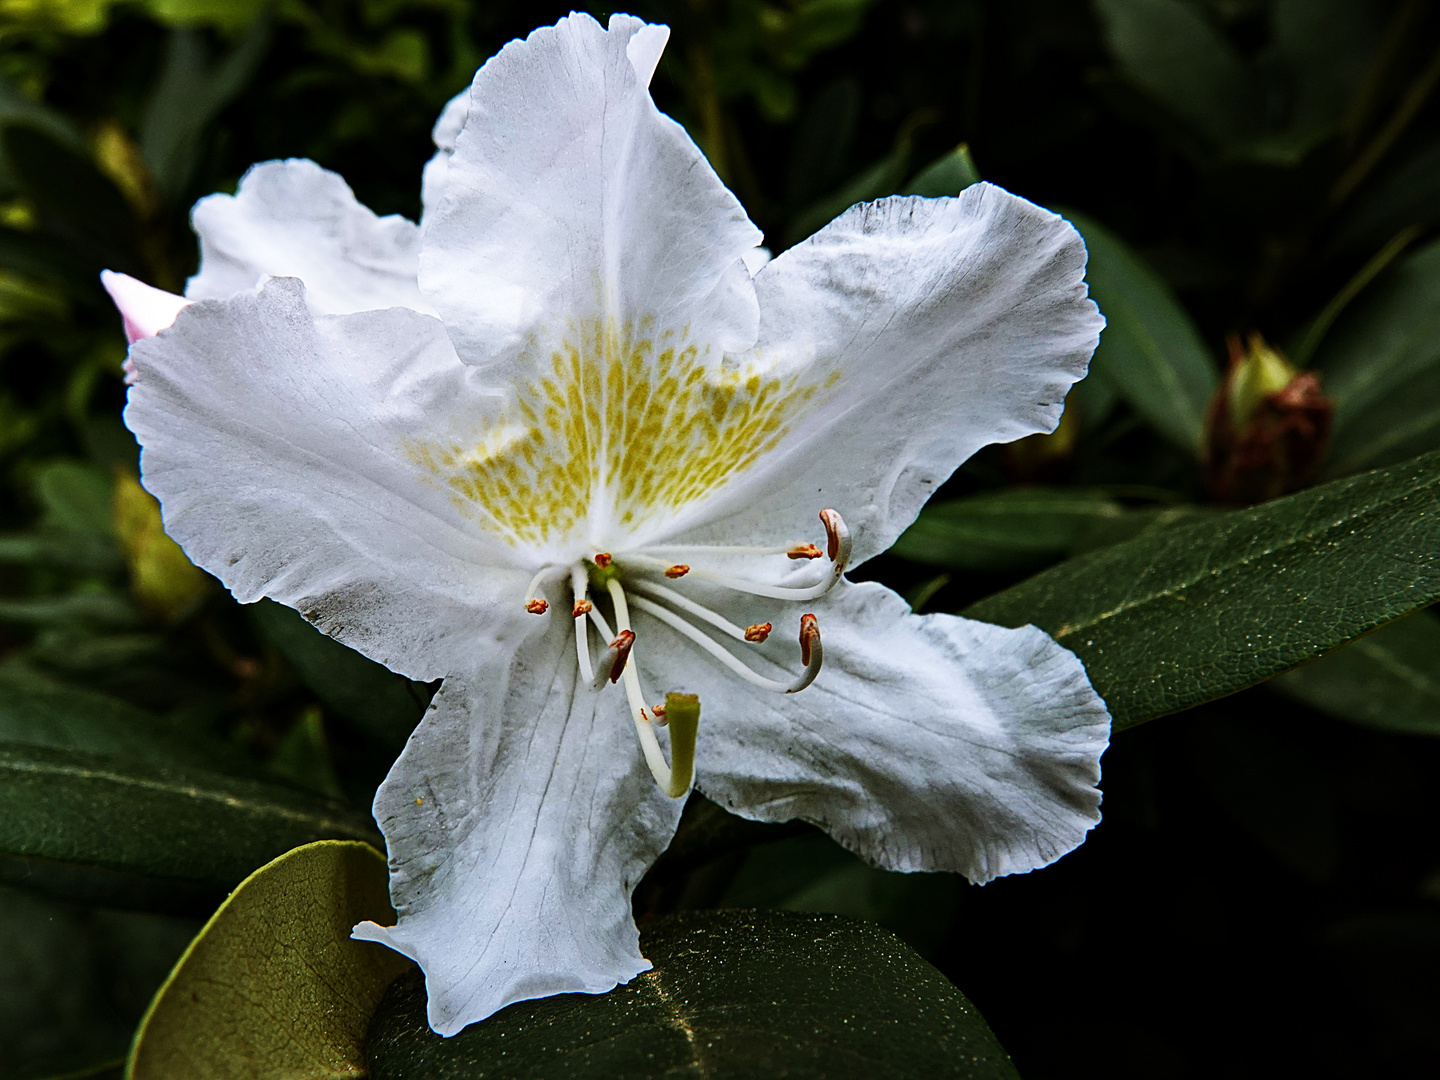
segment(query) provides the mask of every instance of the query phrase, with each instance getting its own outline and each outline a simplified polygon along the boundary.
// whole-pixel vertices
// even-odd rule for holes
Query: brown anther
[[[592,560],[597,567],[601,569],[607,568],[611,565],[612,557],[610,553],[605,552],[601,552],[594,555]]]
[[[588,599],[577,599],[572,610],[572,617],[577,618],[582,617],[593,609],[593,605]]]
[[[809,543],[794,546],[786,552],[787,557],[794,560],[819,558],[822,554],[821,550],[815,545]]]
[[[662,719],[666,714],[666,707],[662,702],[653,706],[651,710],[653,715],[657,719]]]
[[[751,625],[745,628],[744,633],[744,637],[747,642],[756,643],[760,643],[765,641],[773,629],[773,625],[768,622]]]
[[[609,649],[615,652],[616,658],[609,674],[609,680],[612,684],[618,682],[622,675],[635,640],[635,634],[628,630],[622,630],[609,645]]]
[[[815,615],[808,613],[802,616],[800,625],[799,642],[801,649],[801,662],[808,666],[810,660],[812,645],[819,640],[818,622]]]
[[[841,521],[836,511],[832,509],[825,509],[819,512],[819,517],[825,527],[827,535],[827,554],[829,559],[834,561],[839,553]]]
[[[690,567],[686,564],[677,564],[671,566],[664,571],[665,577],[673,579],[682,577],[689,573]]]
[[[542,615],[546,613],[549,606],[547,601],[539,598],[529,600],[526,604],[526,610],[530,613],[538,615]]]

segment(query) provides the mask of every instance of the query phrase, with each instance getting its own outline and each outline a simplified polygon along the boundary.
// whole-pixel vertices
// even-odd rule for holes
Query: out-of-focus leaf
[[[882,1063],[886,1078],[1016,1078],[1016,1069],[972,1004],[934,969],[886,931],[838,916],[787,912],[727,910],[694,912],[641,922],[641,949],[655,967],[604,995],[571,994],[518,1003],[446,1040],[430,1031],[425,1020],[425,995],[417,972],[397,979],[378,1007],[366,1050],[372,1080],[470,1080],[488,1076],[565,1077],[576,1080],[695,1075],[717,1080],[751,1080],[756,1077],[824,1080]]]
[[[133,266],[132,252],[139,231],[132,209],[115,184],[87,157],[55,141],[50,135],[29,126],[12,126],[0,133],[6,159],[20,186],[44,216],[64,228],[70,241],[80,245],[97,264],[116,260],[121,266]]]
[[[127,597],[109,592],[92,591],[60,596],[10,600],[0,599],[0,623],[6,622],[24,625],[55,626],[82,624],[121,628],[135,626],[141,622],[140,614]]]
[[[862,94],[859,82],[853,75],[838,79],[826,86],[804,112],[796,126],[791,141],[791,153],[786,186],[786,200],[792,206],[807,205],[834,187],[844,177],[844,166],[854,140],[862,106]]]
[[[822,833],[812,830],[806,834],[752,847],[718,905],[724,907],[754,907],[835,914],[865,919],[885,927],[924,955],[931,954],[948,936],[957,895],[965,883],[957,875],[940,873],[894,873],[870,866]]]
[[[1215,145],[1226,146],[1255,132],[1257,90],[1254,76],[1231,44],[1206,20],[1200,7],[1178,0],[1095,0],[1109,49],[1128,77]]]
[[[1139,538],[1078,557],[969,608],[965,615],[1011,627],[1034,623],[1081,657],[1097,691],[1108,703],[1117,730],[1235,692],[1323,654],[1440,598],[1440,452],[1399,465],[1332,483],[1256,507]]]
[[[1274,0],[1273,21],[1275,47],[1290,76],[1289,127],[1295,140],[1313,142],[1333,130],[1354,101],[1355,95],[1371,64],[1371,54],[1380,32],[1377,6],[1368,0]]]
[[[176,29],[170,34],[164,64],[145,111],[141,129],[141,150],[161,191],[172,198],[181,194],[190,180],[200,153],[202,132],[251,79],[269,44],[269,29],[266,21],[253,19],[249,29],[227,57],[212,66],[201,34],[193,29]]]
[[[965,188],[981,180],[981,175],[970,153],[968,145],[960,144],[956,148],[925,167],[911,179],[904,193],[929,197],[956,196]]]
[[[319,699],[381,745],[397,746],[404,742],[423,712],[430,693],[420,684],[414,684],[317,630],[293,610],[264,599],[249,608],[254,621],[268,640],[281,652]]]
[[[247,27],[274,6],[273,0],[142,0],[142,5],[157,22],[174,27],[212,26],[225,30],[235,30]]]
[[[35,493],[43,508],[45,524],[56,529],[111,536],[111,518],[112,480],[105,471],[81,462],[61,460],[46,464],[37,470],[33,480]]]
[[[869,201],[893,194],[901,184],[907,170],[910,153],[908,144],[899,147],[864,170],[836,191],[818,200],[796,216],[785,238],[786,244],[793,244],[808,237],[855,204]]]
[[[1375,728],[1409,734],[1440,736],[1440,619],[1425,610],[1382,627],[1346,647],[1278,677],[1272,685],[1277,690],[1324,713]]]
[[[351,1078],[364,1075],[364,1041],[371,1016],[387,986],[412,963],[386,947],[350,940],[350,928],[362,919],[393,924],[384,858],[366,843],[320,841],[290,851],[251,874],[222,905],[191,944],[155,998],[137,1034],[126,1072],[127,1080],[173,1080],[182,1076],[215,1080],[254,1080],[259,1077]]]
[[[891,552],[917,562],[961,570],[998,571],[1034,568],[1061,558],[1095,525],[1123,516],[1127,511],[1102,490],[1071,488],[1027,488],[1020,486],[927,505],[915,523],[898,539]]]
[[[4,74],[0,72],[0,128],[21,124],[44,131],[54,139],[77,152],[83,152],[85,145],[83,138],[71,122],[62,114],[32,99],[20,91]],[[15,181],[5,156],[2,142],[0,144],[0,189],[9,188]]]
[[[229,771],[247,768],[244,756],[227,744],[202,738],[176,727],[149,712],[112,697],[45,679],[28,673],[0,668],[0,743],[39,746],[62,751],[80,751],[160,765],[191,766]]]
[[[146,913],[89,910],[17,890],[0,888],[0,904],[6,915],[0,923],[0,1074],[8,1078],[72,1077],[101,1080],[106,1064],[122,1062],[134,1028],[148,1001],[199,926],[196,921]]]
[[[169,617],[190,605],[207,590],[210,580],[207,575],[191,563],[182,550],[164,531],[158,501],[144,489],[132,474],[122,472],[116,476],[113,492],[113,511],[114,529],[130,570],[132,591],[138,601],[149,610]]]
[[[1339,476],[1440,446],[1440,242],[1433,242],[1384,273],[1348,310],[1321,345],[1314,364],[1322,373],[1325,391],[1336,399],[1333,440],[1327,472]]]
[[[117,570],[123,566],[123,562],[114,544],[104,537],[70,532],[41,532],[0,535],[0,563],[7,563],[56,567],[101,573]]]
[[[6,270],[44,281],[59,281],[72,288],[93,285],[91,268],[51,239],[11,228],[0,227],[0,270]]]
[[[370,820],[337,804],[284,786],[191,767],[161,765],[126,757],[11,743],[0,745],[0,880],[75,895],[109,874],[139,885],[147,878],[165,889],[197,894],[230,888],[258,866],[298,845],[325,838],[372,840],[376,835]]]
[[[1424,149],[1364,190],[1363,196],[1350,201],[1347,205],[1348,214],[1340,220],[1330,246],[1332,252],[1370,252],[1378,249],[1402,230],[1414,226],[1427,228],[1440,220],[1440,144]]]
[[[1107,323],[1091,363],[1092,369],[1160,434],[1187,451],[1198,452],[1202,440],[1206,410],[1219,382],[1219,371],[1191,319],[1162,279],[1119,237],[1086,215],[1063,211],[1082,234],[1088,251],[1087,284]]]
[[[319,708],[309,708],[300,718],[276,748],[268,765],[272,772],[327,797],[339,799],[343,794],[332,764]]]

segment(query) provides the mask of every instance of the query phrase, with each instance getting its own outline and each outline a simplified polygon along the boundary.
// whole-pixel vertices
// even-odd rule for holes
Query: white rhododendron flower
[[[854,207],[811,238],[766,263],[757,230],[682,129],[655,108],[647,88],[669,32],[630,17],[572,16],[500,51],[442,116],[425,179],[423,224],[371,215],[338,177],[302,160],[256,165],[233,196],[211,196],[195,208],[203,262],[183,301],[114,274],[106,280],[136,340],[127,421],[143,446],[143,482],[161,500],[167,531],[244,603],[269,596],[395,672],[444,684],[377,794],[374,811],[388,843],[397,926],[359,925],[354,935],[407,953],[425,969],[431,1025],[448,1035],[516,1000],[570,991],[602,992],[644,971],[630,893],[673,834],[691,778],[704,795],[749,819],[811,821],[869,862],[892,870],[955,870],[978,882],[1043,866],[1080,844],[1099,816],[1098,768],[1110,723],[1078,660],[1036,628],[1005,629],[946,615],[918,616],[890,589],[841,576],[893,543],[937,486],[980,447],[1055,428],[1067,389],[1083,375],[1103,323],[1084,286],[1085,247],[1063,219],[985,183],[943,200],[901,196]]]

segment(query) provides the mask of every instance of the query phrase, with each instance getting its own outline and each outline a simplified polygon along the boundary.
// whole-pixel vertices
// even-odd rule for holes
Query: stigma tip
[[[601,569],[606,569],[612,564],[612,557],[610,553],[606,552],[595,553],[592,560],[597,567]]]

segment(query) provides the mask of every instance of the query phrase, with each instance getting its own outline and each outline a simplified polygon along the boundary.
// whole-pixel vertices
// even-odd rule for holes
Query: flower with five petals
[[[569,991],[602,992],[646,969],[631,912],[630,892],[671,838],[689,786],[749,819],[808,819],[870,863],[896,870],[955,870],[977,882],[1042,866],[1078,845],[1099,817],[1097,782],[1110,719],[1076,658],[1034,627],[1008,630],[947,615],[915,616],[895,592],[842,575],[889,546],[953,469],[984,445],[1055,428],[1068,387],[1082,376],[1103,324],[1083,285],[1085,247],[1064,220],[986,183],[944,200],[902,196],[858,206],[762,267],[758,232],[680,127],[655,108],[647,87],[669,32],[627,16],[572,16],[500,51],[442,115],[424,182],[422,224],[371,215],[338,177],[302,160],[257,165],[232,196],[203,199],[194,212],[203,264],[181,299],[115,274],[106,279],[134,340],[127,422],[141,443],[143,482],[161,501],[167,530],[244,603],[268,595],[397,673],[444,683],[377,794],[374,811],[388,843],[397,926],[359,925],[354,935],[404,951],[425,969],[431,1026],[448,1035],[516,1000]]]

